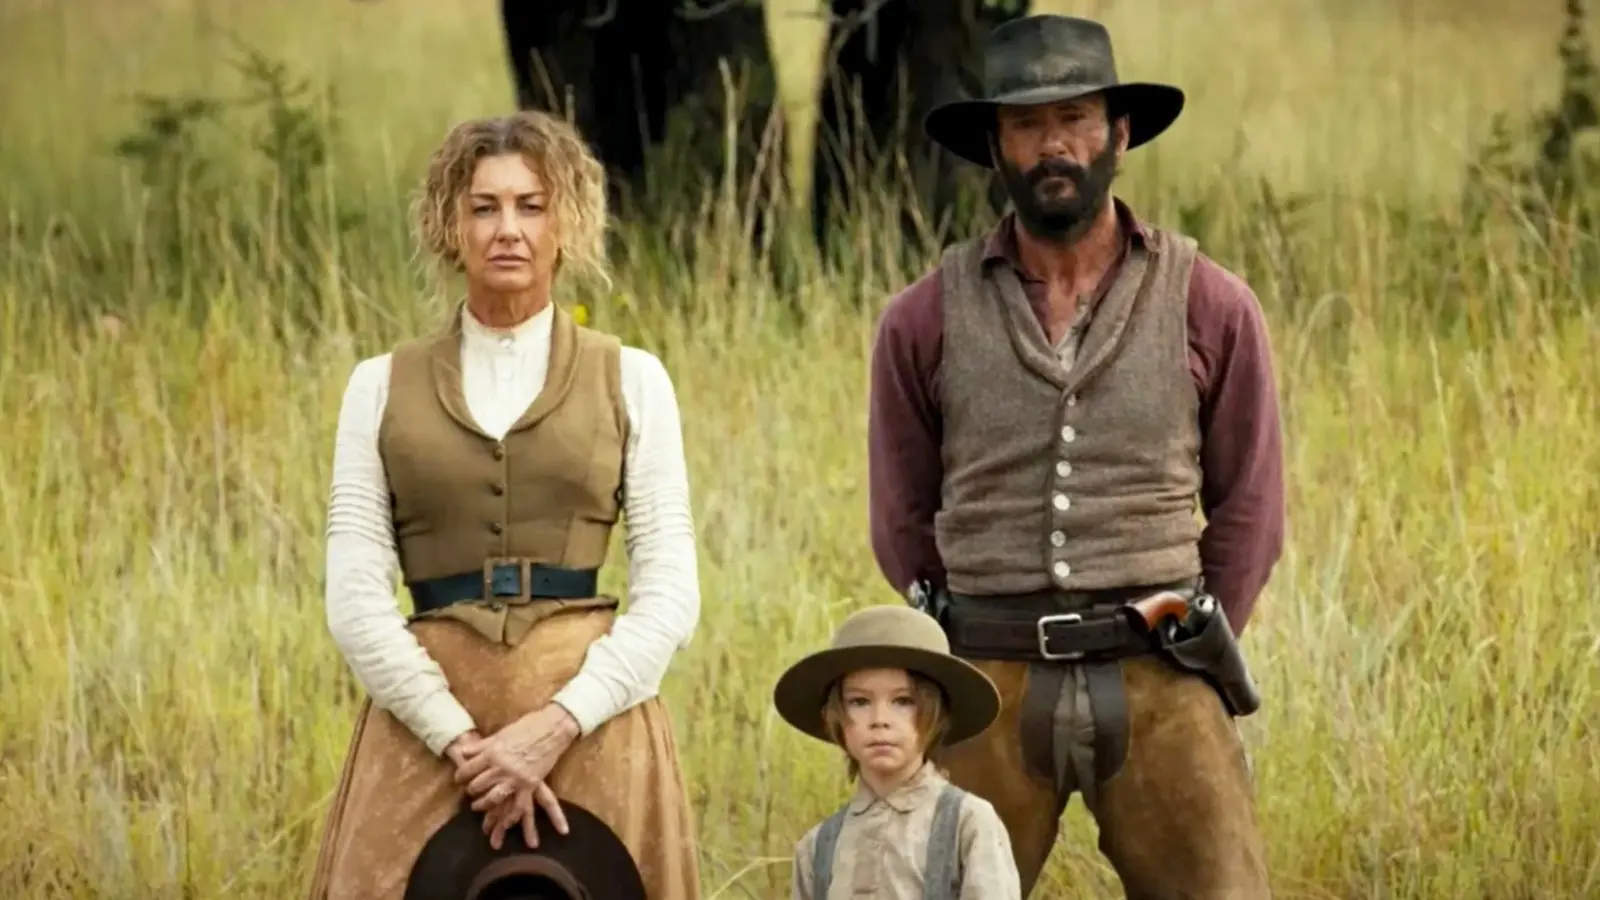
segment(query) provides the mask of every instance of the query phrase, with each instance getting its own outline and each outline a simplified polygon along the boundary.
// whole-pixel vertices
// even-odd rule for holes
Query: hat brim
[[[569,826],[568,834],[560,835],[542,807],[535,806],[535,824],[540,846],[534,850],[523,841],[521,827],[508,830],[499,851],[492,848],[482,827],[483,817],[464,802],[455,815],[432,834],[414,862],[404,894],[404,900],[456,900],[469,895],[469,889],[487,887],[482,877],[493,867],[504,870],[495,875],[543,874],[561,884],[565,880],[554,873],[564,870],[583,883],[590,896],[631,900],[647,900],[646,891],[635,860],[617,835],[592,812],[563,798],[559,801]],[[509,860],[521,860],[523,864],[507,864]]]
[[[1000,694],[991,679],[976,667],[957,657],[905,646],[881,644],[832,648],[807,656],[793,665],[779,679],[774,690],[774,703],[780,715],[793,727],[819,740],[829,740],[824,726],[823,709],[831,684],[849,672],[870,668],[902,668],[922,675],[937,683],[945,692],[949,725],[945,743],[953,744],[976,736],[988,728],[999,714]]]
[[[1129,120],[1130,128],[1128,150],[1147,143],[1172,126],[1185,106],[1185,94],[1178,87],[1159,83],[1131,82],[1108,85],[1071,88],[1037,88],[980,100],[961,100],[945,103],[931,110],[924,119],[924,132],[931,139],[962,159],[986,168],[993,168],[988,136],[993,131],[995,111],[1001,105],[1042,105],[1099,93],[1106,95]]]

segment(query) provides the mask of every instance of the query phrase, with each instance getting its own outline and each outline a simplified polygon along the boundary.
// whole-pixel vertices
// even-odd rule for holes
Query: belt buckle
[[[1086,653],[1082,651],[1071,651],[1063,653],[1051,653],[1047,648],[1048,642],[1045,628],[1049,625],[1057,623],[1078,624],[1084,620],[1080,613],[1063,613],[1044,616],[1038,619],[1036,623],[1036,628],[1038,640],[1038,648],[1042,658],[1051,661],[1074,660],[1085,658]]]
[[[483,583],[484,597],[491,609],[499,611],[508,600],[531,601],[532,566],[528,559],[519,557],[490,557],[485,560],[483,567]],[[518,573],[519,591],[515,594],[501,594],[496,591],[495,578],[495,570],[504,566],[515,567]]]

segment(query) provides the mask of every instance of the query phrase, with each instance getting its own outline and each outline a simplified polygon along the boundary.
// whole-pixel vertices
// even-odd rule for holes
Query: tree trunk
[[[866,10],[875,13],[867,23],[837,26],[833,38],[840,51],[830,60],[822,96],[822,130],[814,202],[821,215],[831,208],[852,209],[863,192],[887,186],[912,204],[903,223],[910,237],[935,237],[947,215],[953,211],[964,183],[983,191],[989,175],[932,143],[922,131],[922,119],[933,107],[949,99],[973,95],[981,88],[981,41],[993,23],[980,0],[832,0],[836,18],[855,19]]]

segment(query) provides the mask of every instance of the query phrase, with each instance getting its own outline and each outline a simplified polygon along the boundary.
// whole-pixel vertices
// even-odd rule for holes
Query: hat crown
[[[976,666],[950,653],[950,643],[940,623],[927,613],[902,603],[871,606],[851,614],[836,630],[830,648],[811,653],[789,666],[774,687],[774,701],[780,715],[800,731],[827,742],[834,739],[826,727],[824,712],[832,688],[852,672],[876,669],[905,669],[936,683],[948,699],[949,729],[947,740],[957,742],[984,730],[998,713],[1001,698],[991,679]]]
[[[521,876],[541,876],[547,888],[555,888],[570,898],[597,897],[620,900],[646,900],[643,878],[626,844],[601,818],[581,805],[563,797],[561,805],[570,826],[566,834],[557,834],[545,809],[535,806],[536,829],[541,839],[536,850],[523,841],[521,828],[511,829],[501,849],[492,848],[482,828],[483,818],[463,801],[454,816],[436,828],[415,859],[405,887],[404,900],[429,900],[440,897],[472,899],[496,895],[509,886],[503,881]]]
[[[1114,56],[1109,33],[1101,23],[1077,17],[1041,14],[1023,17],[1003,23],[991,31],[984,54],[985,90],[989,96],[996,97],[1049,87],[1101,87],[1118,83]]]
[[[908,606],[874,606],[854,613],[841,624],[835,635],[833,647],[837,649],[862,646],[897,646],[943,654],[948,654],[950,650],[947,635],[932,617]]]

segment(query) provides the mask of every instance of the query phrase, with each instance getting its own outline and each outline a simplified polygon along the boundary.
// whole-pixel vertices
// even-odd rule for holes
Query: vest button
[[[1061,511],[1066,511],[1070,506],[1070,499],[1064,494],[1057,493],[1053,499],[1053,504],[1056,510]]]
[[[1076,435],[1075,429],[1069,425],[1063,427],[1061,430],[1061,437],[1064,442],[1069,443],[1074,442]]]
[[[489,526],[490,531],[495,534],[501,534],[503,530],[503,526],[498,522],[492,522]]]
[[[1064,532],[1059,530],[1051,532],[1050,541],[1053,547],[1060,548],[1065,545],[1066,539]]]
[[[1063,580],[1069,577],[1071,573],[1071,568],[1069,564],[1064,561],[1058,561],[1053,564],[1052,570],[1055,576],[1059,579]]]
[[[492,451],[493,457],[497,460],[503,459],[505,454],[504,445],[496,444]]]
[[[496,495],[503,495],[505,492],[504,484],[496,483],[491,486],[492,492]]]
[[[1063,478],[1068,477],[1072,471],[1072,467],[1069,461],[1063,460],[1057,462],[1055,469],[1057,475]]]
[[[1073,394],[1068,396],[1066,402],[1068,407],[1073,407],[1077,405],[1077,394]]]

